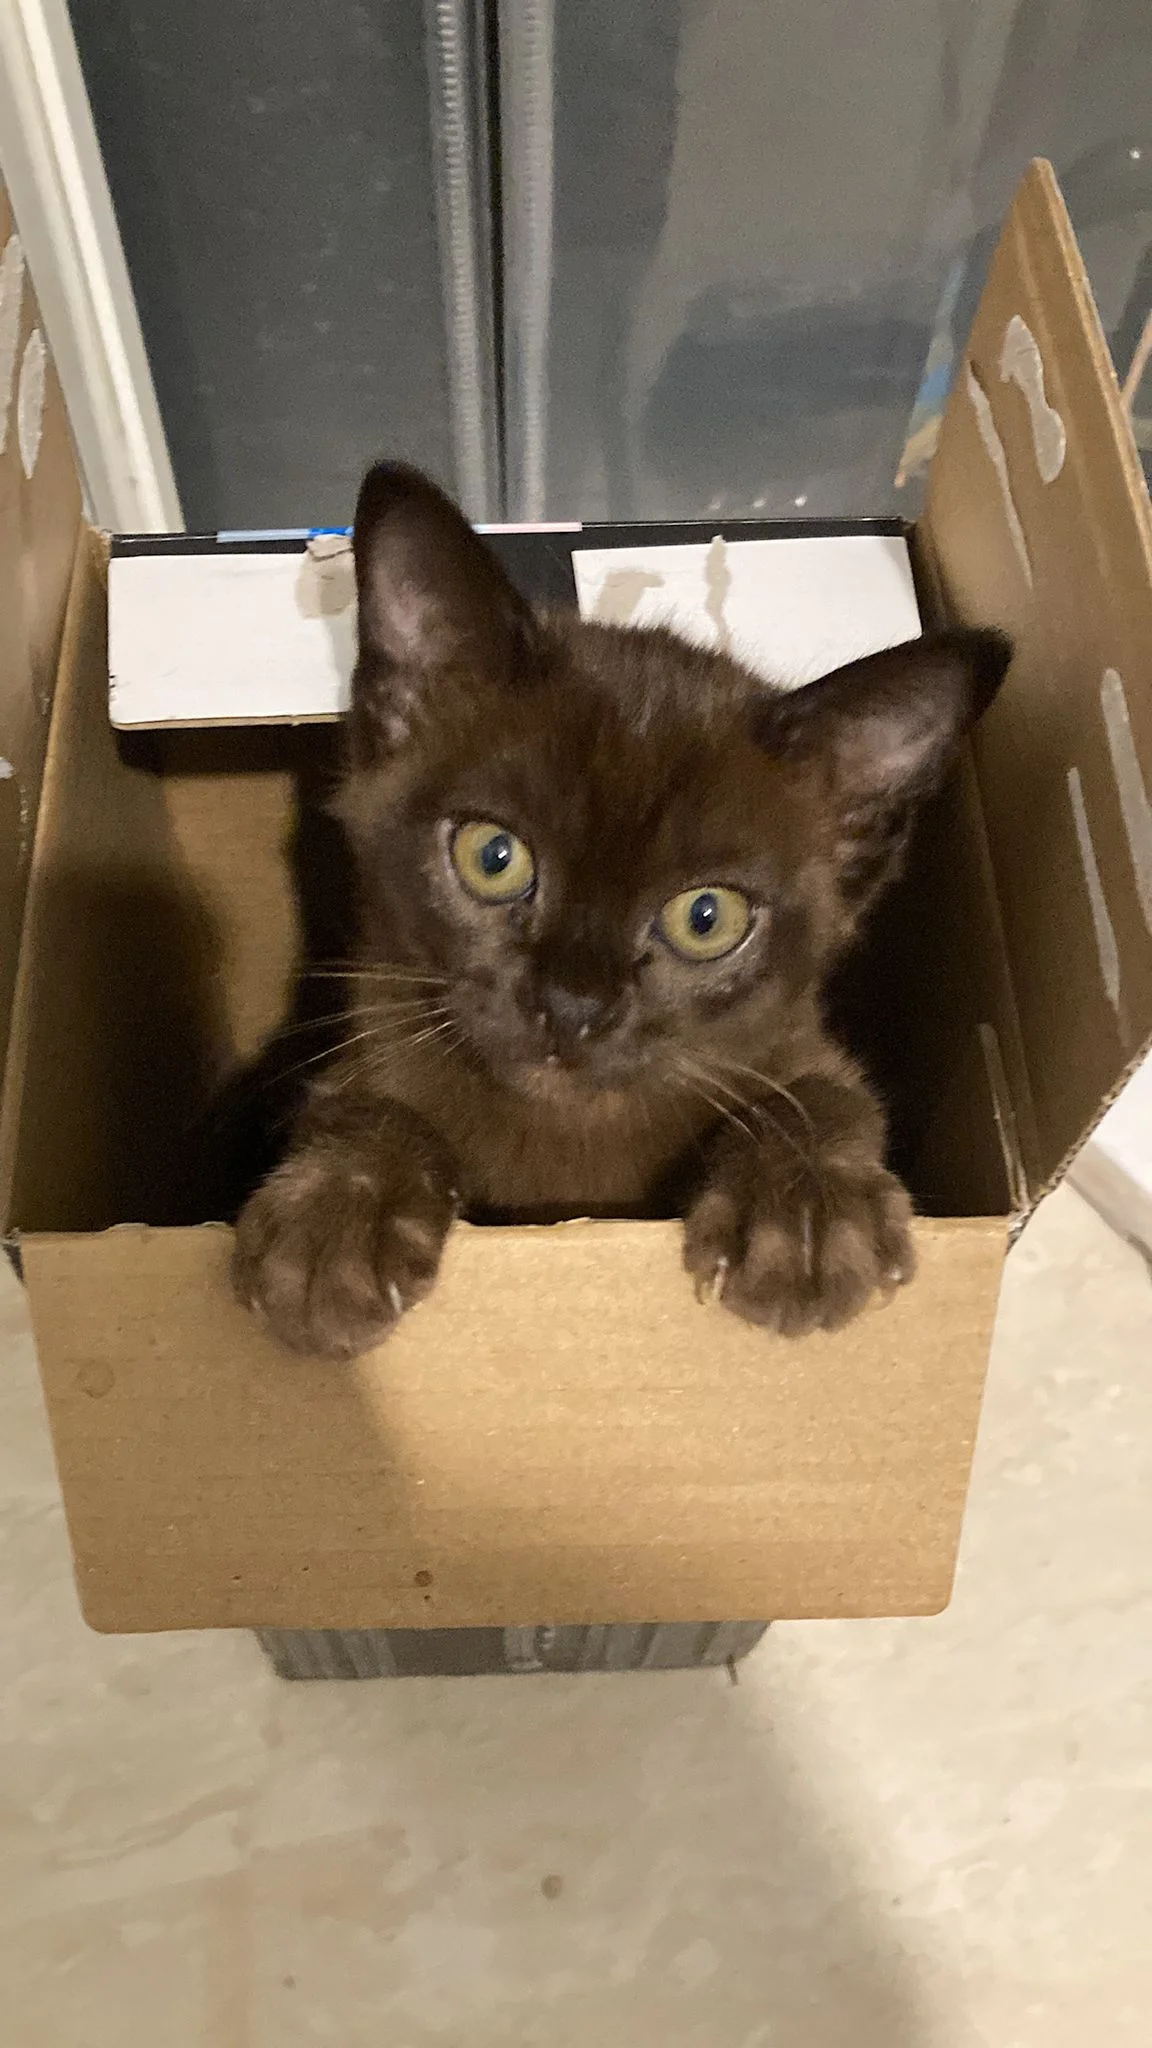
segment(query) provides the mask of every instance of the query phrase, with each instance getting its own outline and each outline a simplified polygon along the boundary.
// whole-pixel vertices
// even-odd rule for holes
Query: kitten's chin
[[[630,1084],[621,1077],[600,1075],[591,1067],[571,1066],[558,1061],[554,1063],[530,1063],[510,1071],[505,1078],[505,1083],[526,1100],[553,1109],[570,1111],[611,1108],[622,1105],[630,1090]]]
[[[530,1103],[570,1112],[624,1105],[652,1074],[643,1062],[592,1054],[568,1058],[558,1054],[542,1058],[534,1048],[505,1044],[498,1035],[470,1033],[464,1049],[470,1064],[499,1089]]]

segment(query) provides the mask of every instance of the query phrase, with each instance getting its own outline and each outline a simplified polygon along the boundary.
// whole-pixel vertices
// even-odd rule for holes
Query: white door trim
[[[66,400],[92,516],[98,524],[120,531],[176,531],[184,522],[116,219],[65,0],[0,0],[0,162]]]

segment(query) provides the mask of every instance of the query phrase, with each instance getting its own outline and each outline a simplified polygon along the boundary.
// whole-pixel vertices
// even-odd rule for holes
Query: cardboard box
[[[79,527],[75,484],[58,466],[26,476],[3,456],[4,569],[19,647],[5,674],[4,719],[59,630],[49,567],[75,548],[21,948],[0,1130],[6,1224],[24,1265],[84,1613],[98,1629],[511,1626],[545,1615],[560,1623],[935,1612],[948,1600],[1008,1226],[1058,1177],[1152,1032],[1152,920],[1146,912],[1138,808],[1152,759],[1152,550],[1144,488],[1082,270],[1050,169],[1034,165],[1014,205],[948,411],[913,552],[925,609],[1007,628],[1019,648],[1009,681],[920,836],[909,879],[876,928],[869,999],[879,1068],[892,1090],[901,1159],[925,1208],[917,1283],[834,1338],[779,1343],[691,1297],[674,1223],[575,1223],[551,1229],[456,1230],[438,1289],[380,1352],[343,1371],[287,1359],[230,1298],[227,1229],[207,1221],[159,1227],[193,1183],[189,1130],[221,1068],[254,1049],[286,1008],[299,934],[287,858],[295,786],[323,741],[315,727],[115,735],[108,719],[104,541]],[[64,433],[50,389],[43,449]],[[9,920],[23,890],[9,856]]]

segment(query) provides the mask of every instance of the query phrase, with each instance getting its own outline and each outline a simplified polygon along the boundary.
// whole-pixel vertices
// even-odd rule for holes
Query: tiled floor
[[[247,1636],[97,1639],[78,1620],[20,1293],[0,1284],[0,2030],[14,2048],[370,2048],[690,2048],[1145,2048],[1152,2035],[1152,1289],[1146,1268],[1069,1192],[1052,1200],[1012,1257],[956,1603],[939,1621],[779,1626],[730,1685],[724,1674],[390,1682],[290,1687],[275,1680]]]

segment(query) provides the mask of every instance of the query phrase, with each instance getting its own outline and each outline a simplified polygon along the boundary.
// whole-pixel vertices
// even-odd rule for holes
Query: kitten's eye
[[[695,961],[715,960],[732,951],[743,940],[751,926],[752,912],[749,902],[739,891],[721,887],[688,890],[666,903],[658,920],[660,932],[671,949],[684,958]]]
[[[535,862],[530,848],[514,834],[491,821],[473,821],[458,827],[451,841],[452,861],[460,878],[472,895],[487,904],[504,904],[522,898],[529,893],[535,880]]]

